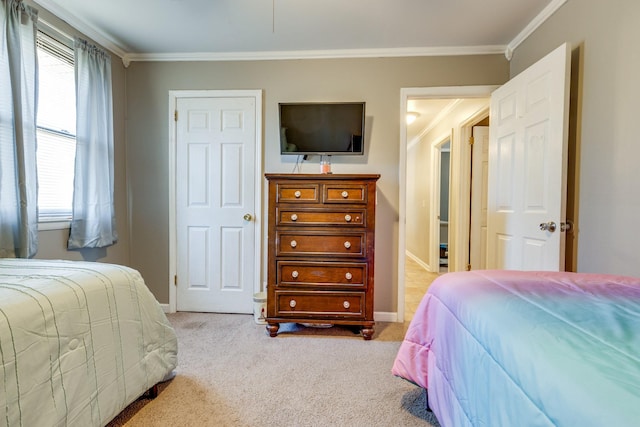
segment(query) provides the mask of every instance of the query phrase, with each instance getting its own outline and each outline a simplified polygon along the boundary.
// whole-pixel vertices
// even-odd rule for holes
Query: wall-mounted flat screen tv
[[[365,102],[309,102],[305,103],[279,103],[280,138],[281,154],[286,155],[360,155],[364,154]]]

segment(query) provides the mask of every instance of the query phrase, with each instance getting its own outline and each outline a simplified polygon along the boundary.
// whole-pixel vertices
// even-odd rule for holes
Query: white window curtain
[[[23,4],[22,0],[0,0],[0,252],[0,257],[31,257],[36,254],[38,234],[36,147],[37,61],[36,47],[37,23],[37,10]]]
[[[73,214],[68,249],[107,247],[117,242],[114,202],[114,175],[113,164],[114,158],[111,61],[109,53],[98,47],[80,39],[76,39],[74,44],[76,75],[76,100],[77,106],[76,151],[73,206]]]

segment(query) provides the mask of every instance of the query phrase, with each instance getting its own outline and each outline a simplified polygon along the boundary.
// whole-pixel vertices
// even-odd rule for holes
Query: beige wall
[[[596,1],[592,0],[570,0],[515,50],[511,65],[511,76],[515,75],[565,41],[573,45],[572,65],[570,144],[570,179],[568,212],[576,221],[578,232],[567,241],[573,244],[569,256],[575,270],[583,272],[596,272],[640,276],[638,241],[640,237],[640,192],[638,188],[638,159],[640,155],[640,145],[638,141],[638,98],[640,93],[640,52],[637,47],[640,36],[640,2],[633,0]]]
[[[406,236],[405,243],[407,252],[415,259],[421,263],[430,267],[431,271],[438,267],[430,265],[430,254],[429,245],[431,206],[431,148],[429,144],[420,141],[409,146],[407,150],[406,185],[406,211],[405,232]]]
[[[395,312],[397,305],[397,244],[399,185],[399,143],[400,87],[412,87],[501,84],[508,79],[508,63],[502,54],[482,56],[304,60],[218,62],[133,62],[127,70],[127,153],[131,216],[131,265],[140,270],[159,302],[167,303],[169,292],[169,260],[168,91],[173,90],[202,89],[263,89],[264,127],[263,172],[292,172],[294,159],[282,159],[279,153],[277,103],[285,101],[365,101],[367,110],[366,156],[359,157],[332,158],[332,170],[337,173],[380,173],[376,224],[375,311]],[[318,169],[317,158],[302,166],[302,172],[315,173]]]
[[[577,221],[578,231],[570,240],[569,267],[582,271],[618,273],[640,276],[636,242],[640,233],[640,193],[637,189],[636,160],[640,155],[636,128],[637,96],[640,91],[640,55],[635,44],[640,38],[640,3],[635,0],[614,0],[607,2],[588,0],[570,0],[516,49],[510,65],[502,55],[483,56],[278,61],[134,63],[126,70],[117,57],[113,57],[115,141],[116,216],[120,241],[106,250],[71,252],[66,250],[67,230],[41,231],[38,258],[92,259],[129,265],[140,270],[158,300],[167,304],[169,291],[168,264],[168,91],[190,89],[262,89],[264,93],[264,172],[291,172],[293,164],[282,160],[278,154],[277,103],[282,101],[363,100],[367,102],[367,155],[362,158],[333,159],[333,172],[380,173],[377,220],[376,263],[376,311],[395,311],[397,303],[396,262],[397,257],[399,98],[400,87],[416,87],[501,84],[565,41],[573,43],[573,59],[569,207],[569,213]],[[41,16],[72,36],[77,32],[36,4]],[[316,172],[316,159],[304,165],[303,172]]]
[[[39,240],[38,249],[35,258],[48,259],[64,259],[98,261],[129,265],[129,232],[127,200],[125,130],[125,90],[126,86],[125,69],[120,58],[112,54],[112,75],[114,119],[114,149],[115,163],[114,167],[116,220],[117,229],[119,237],[118,243],[110,247],[102,249],[89,249],[68,251],[66,247],[70,229],[40,231],[38,236]],[[63,32],[71,36],[78,36],[89,39],[35,3],[28,1],[27,3],[38,10],[38,17]]]

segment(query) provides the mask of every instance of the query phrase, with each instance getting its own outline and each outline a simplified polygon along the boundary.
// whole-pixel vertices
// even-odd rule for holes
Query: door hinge
[[[174,121],[176,121],[177,123],[178,119],[178,112],[176,109],[174,112]]]
[[[469,138],[469,145],[473,145],[474,143],[474,138],[475,137],[471,136]]]
[[[174,275],[174,285],[177,286],[178,282],[177,275]]]

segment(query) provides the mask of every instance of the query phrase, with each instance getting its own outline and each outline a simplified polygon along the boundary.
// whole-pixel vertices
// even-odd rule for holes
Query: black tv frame
[[[280,155],[364,155],[364,140],[366,104],[363,100],[358,102],[283,102],[278,104],[278,112],[280,135]]]

